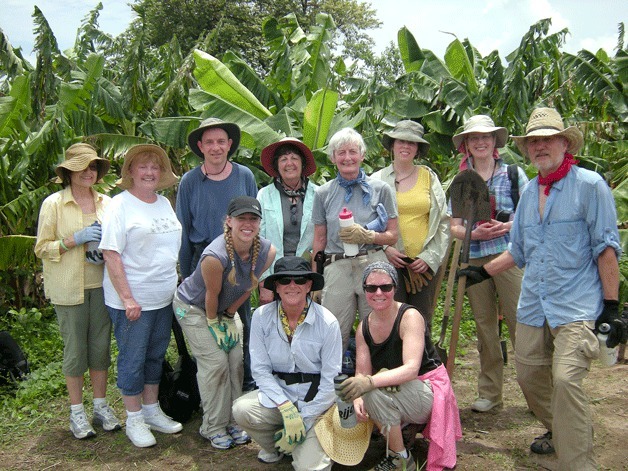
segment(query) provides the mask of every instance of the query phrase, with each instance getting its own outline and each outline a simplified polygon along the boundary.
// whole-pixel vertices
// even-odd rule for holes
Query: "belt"
[[[363,250],[359,251],[357,255],[351,256],[346,255],[343,253],[336,253],[326,254],[326,258],[325,261],[324,266],[327,266],[336,261],[346,259],[351,259],[363,257],[382,250],[381,246],[375,248],[367,250]]]
[[[304,402],[309,402],[317,395],[321,375],[318,373],[297,373],[299,372],[291,373],[279,372],[273,371],[273,375],[275,375],[279,378],[285,381],[286,385],[306,383],[312,383],[304,399]]]

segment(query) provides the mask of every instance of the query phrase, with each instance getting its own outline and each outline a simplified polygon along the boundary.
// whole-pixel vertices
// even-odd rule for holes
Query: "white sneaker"
[[[487,399],[479,398],[472,404],[471,409],[476,412],[485,412],[489,411],[497,406],[501,404],[501,402],[493,402]]]
[[[257,457],[259,461],[263,463],[270,464],[275,463],[283,459],[284,454],[276,451],[268,452],[263,449],[261,449],[258,453]]]
[[[106,405],[101,407],[94,407],[93,416],[93,424],[97,425],[101,425],[105,431],[113,431],[121,429],[121,425],[114,412],[110,406]]]
[[[70,413],[70,431],[74,434],[75,438],[80,439],[89,438],[95,436],[96,434],[90,423],[88,422],[87,417],[84,411],[77,413]]]
[[[183,427],[181,423],[175,421],[164,413],[158,405],[155,413],[149,416],[148,417],[143,409],[144,422],[153,430],[168,434],[173,434],[181,431]]]
[[[143,415],[138,415],[138,416],[127,418],[126,425],[126,434],[134,445],[141,448],[153,446],[156,444],[155,438],[151,432],[149,425],[145,423]]]

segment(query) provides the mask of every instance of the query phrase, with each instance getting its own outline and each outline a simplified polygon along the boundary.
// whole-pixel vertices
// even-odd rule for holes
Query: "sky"
[[[413,35],[421,48],[430,49],[439,57],[443,58],[447,45],[454,39],[453,32],[461,40],[467,38],[484,56],[497,49],[504,58],[518,46],[522,37],[536,21],[545,18],[552,18],[552,33],[567,27],[570,32],[563,50],[573,53],[585,49],[594,52],[603,47],[611,56],[617,43],[618,25],[622,21],[628,25],[628,1],[624,0],[380,0],[370,0],[371,4],[383,24],[382,28],[370,32],[376,43],[376,51],[381,53],[392,40],[396,45],[397,32],[405,25]],[[62,50],[72,47],[80,24],[89,12],[97,6],[99,0],[3,0],[0,10],[0,26],[13,47],[22,47],[23,55],[33,62],[33,17],[34,5],[38,6],[48,21]],[[114,36],[120,34],[134,18],[134,14],[128,4],[132,0],[100,0],[103,5],[98,21],[100,29]]]

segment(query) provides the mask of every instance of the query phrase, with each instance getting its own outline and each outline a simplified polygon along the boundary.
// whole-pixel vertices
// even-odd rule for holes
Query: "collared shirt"
[[[317,417],[324,413],[334,402],[335,396],[333,379],[341,371],[342,343],[338,321],[327,309],[320,305],[312,302],[304,322],[297,327],[291,343],[287,338],[278,315],[278,304],[276,300],[257,309],[252,316],[250,339],[251,372],[259,389],[258,398],[263,407],[274,408],[287,400],[294,403],[303,418],[306,430],[310,429]],[[320,384],[316,396],[309,402],[303,401],[312,383],[299,383],[288,385],[282,380],[273,375],[273,371],[287,373],[321,373]]]
[[[596,319],[603,306],[603,292],[597,264],[598,256],[608,247],[612,247],[619,257],[620,248],[615,205],[608,185],[597,173],[573,166],[566,177],[553,184],[546,202],[542,221],[539,212],[539,190],[537,178],[533,179],[523,193],[514,219],[509,250],[518,266],[526,268],[523,278],[516,320],[527,325],[541,327],[547,321],[552,328],[572,322]]]
[[[84,291],[85,251],[80,247],[74,248],[60,255],[60,240],[85,227],[82,209],[76,202],[68,185],[64,189],[49,196],[43,202],[40,210],[35,254],[43,260],[44,276],[44,287],[46,295],[54,305],[78,305],[84,303]],[[92,190],[96,212],[96,219],[102,223],[105,209],[111,200],[109,197]],[[104,265],[100,265],[98,269],[102,272]]]

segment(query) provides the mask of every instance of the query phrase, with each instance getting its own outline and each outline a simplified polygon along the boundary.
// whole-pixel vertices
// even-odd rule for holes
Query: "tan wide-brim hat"
[[[392,151],[392,146],[395,140],[402,140],[410,142],[416,142],[418,145],[419,156],[425,156],[429,150],[430,146],[430,143],[424,139],[424,127],[420,124],[410,120],[403,120],[398,122],[396,126],[391,130],[383,133],[382,142],[383,146],[389,151]]]
[[[556,109],[552,108],[537,108],[532,113],[526,127],[526,134],[523,136],[511,136],[519,149],[525,156],[528,156],[526,139],[530,137],[545,137],[558,135],[566,138],[569,142],[567,152],[571,154],[576,154],[581,148],[584,142],[582,133],[577,127],[571,126],[565,129],[562,118]]]
[[[84,143],[78,143],[70,146],[65,152],[65,160],[54,169],[57,176],[54,181],[56,183],[63,183],[64,171],[77,172],[81,172],[87,168],[93,161],[97,162],[97,181],[100,181],[107,173],[110,167],[109,160],[99,157],[96,151],[91,145]]]
[[[500,148],[504,147],[508,138],[508,132],[506,128],[496,126],[491,118],[486,115],[474,115],[467,120],[464,124],[463,131],[453,136],[452,140],[456,149],[458,149],[466,137],[468,135],[472,133],[495,133],[496,137],[495,147]]]
[[[209,129],[215,128],[219,128],[224,130],[232,141],[232,145],[228,153],[228,157],[235,153],[238,148],[240,143],[241,133],[239,126],[234,123],[226,122],[219,118],[213,117],[209,117],[202,121],[197,129],[191,132],[188,136],[188,144],[192,151],[199,157],[204,158],[204,156],[198,146],[198,141],[200,141],[204,132]]]
[[[172,172],[171,164],[166,152],[159,146],[152,144],[139,144],[130,148],[125,154],[123,166],[121,172],[121,177],[116,183],[119,188],[127,190],[133,187],[133,180],[130,174],[130,167],[134,159],[139,155],[143,153],[149,153],[157,156],[162,170],[160,178],[156,190],[161,190],[170,187],[177,183],[178,179],[176,175]]]
[[[265,147],[261,153],[260,161],[263,168],[267,174],[273,177],[278,177],[280,176],[273,166],[273,162],[275,158],[275,153],[278,148],[284,145],[292,145],[298,148],[302,153],[305,159],[302,170],[302,176],[307,177],[313,174],[317,169],[314,157],[308,146],[298,139],[291,137],[285,137],[278,141]]]
[[[370,443],[371,434],[373,429],[373,423],[370,419],[368,422],[358,422],[356,426],[352,428],[343,428],[340,423],[337,405],[335,403],[327,412],[320,417],[315,426],[315,431],[320,444],[323,449],[332,461],[347,466],[354,466],[358,464],[362,461]]]

